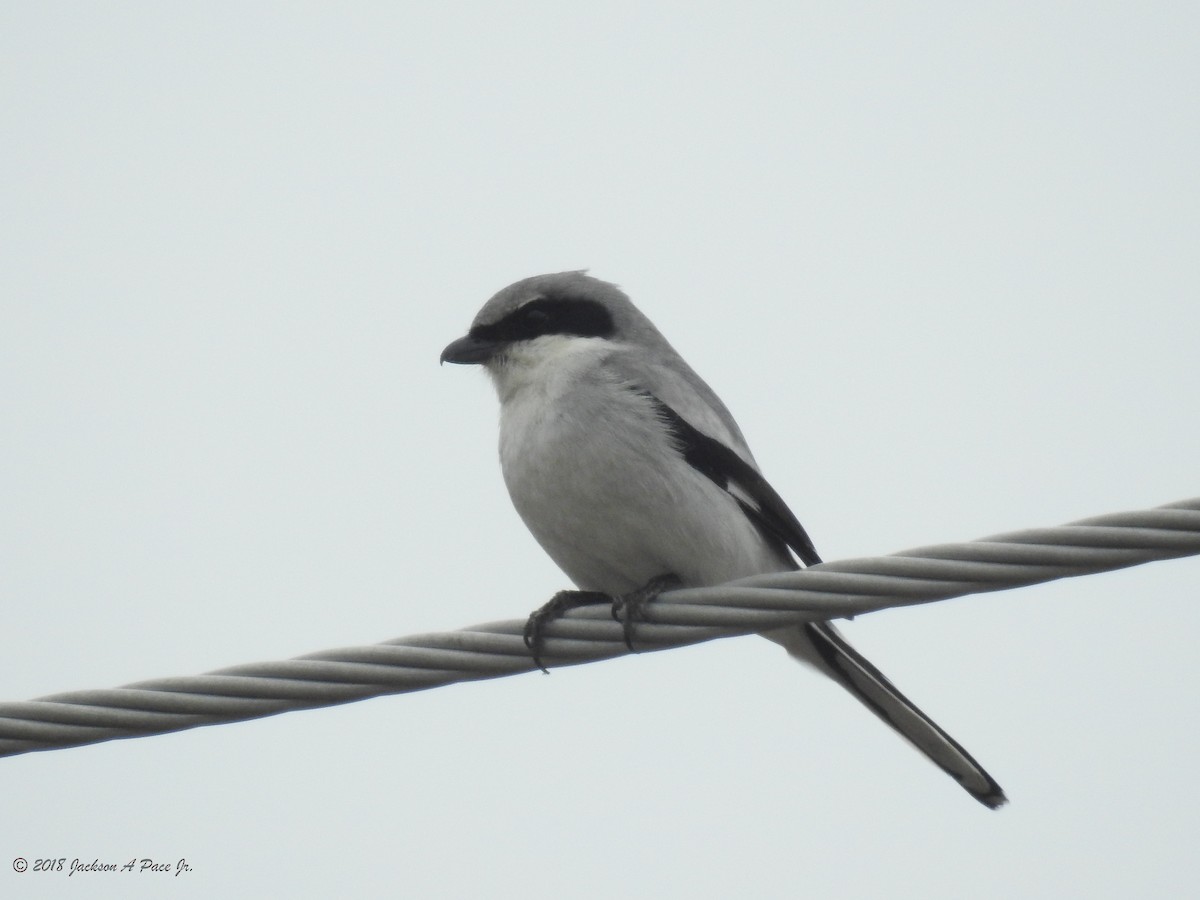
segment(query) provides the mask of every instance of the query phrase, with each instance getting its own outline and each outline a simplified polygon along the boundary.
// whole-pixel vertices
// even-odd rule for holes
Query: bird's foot
[[[675,574],[664,574],[653,578],[642,587],[630,593],[612,598],[612,615],[614,620],[622,624],[625,643],[630,651],[636,652],[633,643],[634,624],[644,619],[644,606],[655,599],[663,592],[680,586],[681,580]]]
[[[570,610],[584,606],[613,602],[613,598],[604,593],[591,591],[567,591],[559,591],[546,603],[528,617],[523,634],[524,642],[538,668],[548,675],[548,670],[542,662],[541,655],[544,645],[544,629],[551,622],[561,617]]]

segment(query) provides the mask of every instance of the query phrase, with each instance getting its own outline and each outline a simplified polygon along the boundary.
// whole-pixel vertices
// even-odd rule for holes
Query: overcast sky
[[[0,580],[2,700],[114,685],[523,616],[567,583],[511,510],[496,461],[496,397],[480,372],[436,364],[490,294],[521,276],[580,267],[621,284],[731,407],[765,472],[829,559],[876,554],[1162,504],[1200,494],[1200,114],[1200,14],[1194,4],[482,3],[5,3],[0,4]],[[0,894],[16,897],[406,896],[417,897],[1177,897],[1195,889],[1199,798],[1196,657],[1200,560],[1187,560],[866,617],[845,626],[849,637],[988,768],[1012,798],[1000,813],[986,811],[841,691],[756,637],[233,725],[0,760]],[[13,872],[15,858],[189,860],[184,877]]]

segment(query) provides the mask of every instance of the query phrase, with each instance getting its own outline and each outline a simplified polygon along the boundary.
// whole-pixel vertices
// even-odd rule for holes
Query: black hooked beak
[[[481,364],[486,362],[494,356],[503,346],[502,342],[478,338],[469,334],[454,341],[443,350],[440,359],[440,363],[469,364]]]

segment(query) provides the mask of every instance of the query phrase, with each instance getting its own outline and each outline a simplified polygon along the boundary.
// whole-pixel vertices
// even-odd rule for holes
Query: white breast
[[[636,589],[657,575],[676,574],[688,585],[712,584],[749,574],[789,568],[763,540],[733,499],[683,460],[647,398],[636,393],[602,366],[613,347],[604,341],[555,337],[531,342],[523,357],[513,359],[493,374],[501,399],[500,458],[505,481],[516,509],[539,543],[579,588],[614,594]]]

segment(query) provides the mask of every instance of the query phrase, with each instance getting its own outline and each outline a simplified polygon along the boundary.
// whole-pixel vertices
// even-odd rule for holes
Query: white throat
[[[588,338],[570,335],[543,335],[531,340],[516,342],[485,366],[495,386],[502,406],[519,399],[530,391],[545,398],[558,395],[586,371],[595,367],[613,348],[612,342],[599,338]]]

